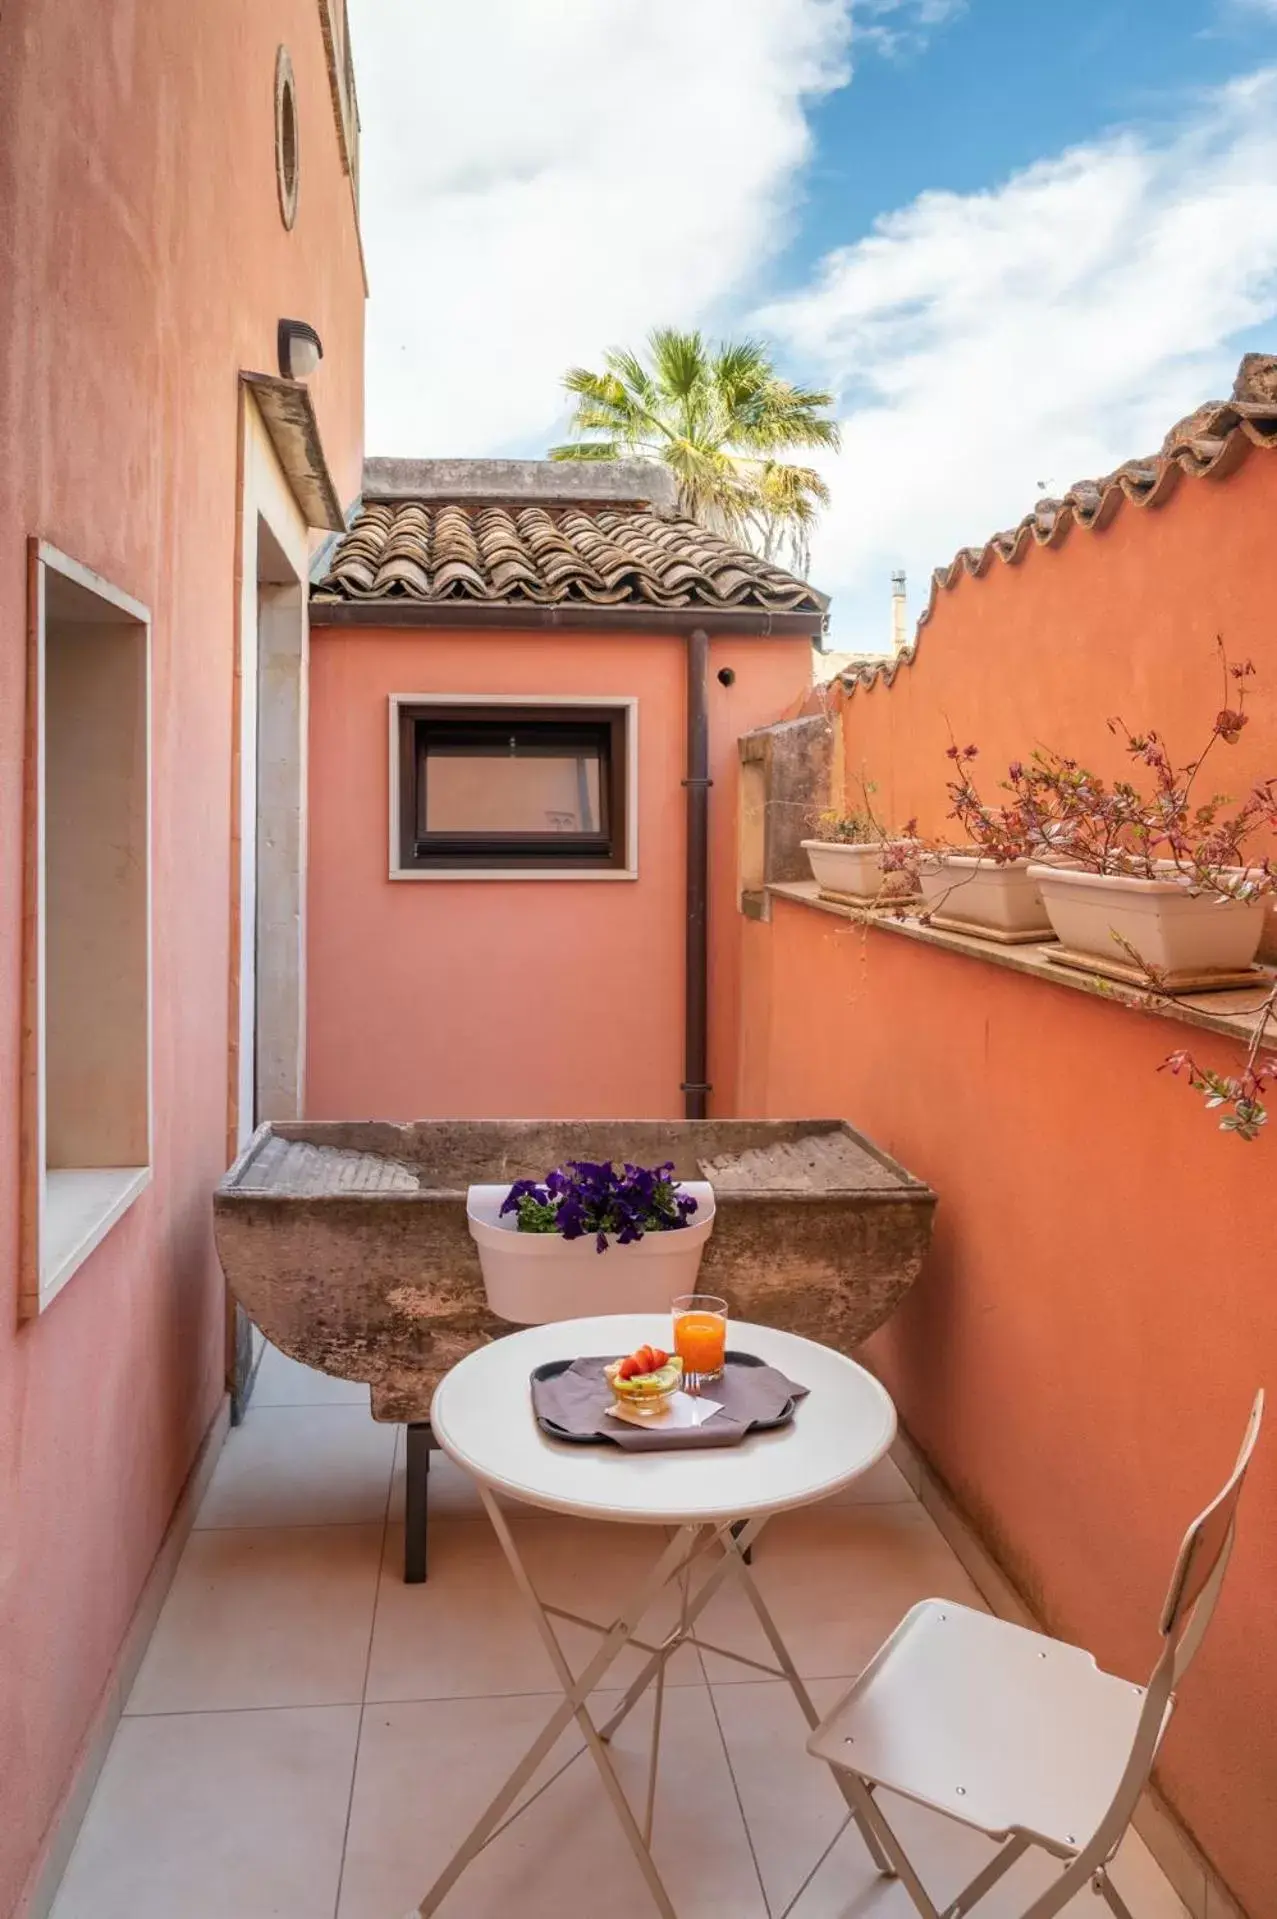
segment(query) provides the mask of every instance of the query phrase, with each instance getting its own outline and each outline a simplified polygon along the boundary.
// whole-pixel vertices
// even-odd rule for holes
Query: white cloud
[[[788,237],[790,196],[811,148],[803,103],[848,78],[849,0],[464,0],[460,5],[422,4],[422,0],[353,0],[352,25],[364,115],[362,206],[369,267],[368,442],[370,451],[425,456],[544,448],[562,411],[561,376],[570,363],[595,360],[604,346],[639,339],[655,324],[716,323],[732,300],[755,298],[766,285],[766,262]]]
[[[807,380],[825,380],[840,392],[845,449],[826,465],[835,500],[815,543],[812,576],[834,594],[835,636],[841,645],[876,645],[885,632],[889,572],[907,566],[914,611],[921,606],[932,567],[1024,516],[1043,481],[1052,492],[1156,447],[1174,419],[1229,389],[1240,336],[1277,316],[1277,71],[1264,71],[1213,95],[1176,132],[1155,138],[1126,133],[1039,163],[991,192],[965,196],[934,191],[880,221],[868,237],[827,257],[810,285],[757,314]]]
[[[365,122],[363,216],[372,283],[368,361],[369,451],[429,455],[544,450],[562,424],[561,372],[662,322],[772,331],[794,375],[838,389],[846,449],[830,466],[835,502],[817,541],[813,576],[834,594],[835,632],[844,644],[872,644],[884,632],[889,571],[904,564],[917,611],[932,567],[1022,516],[1043,482],[1053,491],[1157,444],[1171,420],[1229,384],[1239,336],[1277,316],[1277,74],[1262,72],[1205,100],[1175,129],[1113,137],[1047,160],[978,196],[928,192],[822,262],[805,286],[763,306],[777,254],[792,236],[802,172],[811,155],[808,103],[848,81],[850,12],[860,44],[938,29],[962,0],[473,0],[450,8],[409,0],[351,0]]]
[[[944,25],[966,11],[967,0],[856,0],[856,41],[890,58],[921,51],[934,29]],[[1261,4],[1277,5],[1277,0],[1260,0]]]

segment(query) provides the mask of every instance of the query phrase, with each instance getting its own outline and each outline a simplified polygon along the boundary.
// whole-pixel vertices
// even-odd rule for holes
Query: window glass
[[[420,747],[418,794],[418,834],[601,833],[603,790],[602,745],[597,737],[587,736],[575,740],[511,733],[505,739],[453,739],[427,734]]]

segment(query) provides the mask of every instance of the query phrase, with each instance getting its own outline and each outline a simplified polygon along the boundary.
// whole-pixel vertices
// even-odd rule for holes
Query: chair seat
[[[1100,1671],[1089,1653],[957,1604],[929,1599],[916,1605],[808,1742],[808,1751],[825,1760],[997,1837],[1019,1832],[1061,1852],[1077,1850],[1093,1835],[1113,1798],[1132,1746],[1145,1689]]]

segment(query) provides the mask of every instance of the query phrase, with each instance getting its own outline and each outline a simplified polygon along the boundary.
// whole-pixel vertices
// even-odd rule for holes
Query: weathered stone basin
[[[538,1176],[567,1158],[673,1161],[679,1176],[713,1182],[718,1216],[700,1272],[703,1288],[727,1297],[736,1316],[805,1335],[848,1352],[886,1320],[916,1277],[930,1237],[936,1195],[841,1120],[453,1122],[274,1123],[261,1127],[216,1191],[214,1230],[228,1285],[263,1332],[290,1356],[333,1375],[371,1384],[374,1418],[399,1422],[425,1422],[436,1383],[461,1356],[511,1328],[489,1312],[464,1213],[469,1183]],[[607,1311],[608,1266],[599,1259],[599,1311]]]

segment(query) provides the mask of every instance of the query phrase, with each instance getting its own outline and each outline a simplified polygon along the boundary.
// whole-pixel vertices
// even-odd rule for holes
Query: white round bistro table
[[[776,1656],[776,1668],[744,1663],[788,1681],[810,1726],[820,1719],[749,1571],[749,1550],[772,1515],[824,1499],[864,1474],[885,1454],[897,1430],[894,1407],[884,1388],[864,1369],[838,1352],[792,1334],[737,1321],[729,1324],[729,1349],[758,1357],[809,1389],[788,1426],[750,1435],[736,1447],[633,1453],[609,1446],[555,1441],[542,1432],[533,1416],[529,1382],[533,1368],[556,1359],[623,1354],[645,1343],[669,1343],[671,1324],[667,1315],[620,1315],[551,1323],[510,1334],[468,1355],[445,1378],[434,1395],[430,1421],[438,1444],[478,1482],[480,1496],[563,1687],[562,1703],[409,1919],[433,1914],[466,1868],[494,1835],[529,1780],[572,1720],[576,1720],[663,1919],[678,1919],[650,1850],[665,1664],[680,1644],[697,1640],[695,1621],[729,1578],[740,1583]],[[609,1625],[540,1601],[498,1500],[511,1500],[578,1517],[664,1528],[668,1536],[650,1572]],[[640,1825],[618,1781],[606,1747],[610,1735],[652,1684],[658,1686],[645,1821]],[[621,1653],[632,1643],[649,1652],[648,1661],[604,1727],[595,1726],[586,1703]],[[640,1621],[662,1590],[672,1583],[681,1589],[680,1623],[658,1647],[634,1640]],[[572,1672],[551,1622],[554,1617],[590,1627],[602,1636],[598,1650],[578,1677]],[[890,1867],[849,1793],[848,1802],[876,1864]]]

